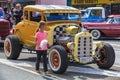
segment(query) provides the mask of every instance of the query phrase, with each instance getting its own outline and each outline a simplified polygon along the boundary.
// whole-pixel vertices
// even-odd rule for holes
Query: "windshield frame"
[[[45,21],[50,22],[65,21],[71,21],[80,22],[81,20],[81,13],[75,12],[67,12],[69,13],[65,12],[46,12],[45,14],[44,12]],[[67,19],[59,20],[61,19],[55,20],[48,20],[46,15],[49,14],[51,13],[55,14],[54,13],[62,14],[61,13],[63,14],[70,14],[68,13],[77,14],[79,15],[79,19],[77,20],[70,20],[68,19],[68,15],[67,16],[66,15]]]
[[[116,24],[120,24],[120,22],[118,23],[117,23],[116,18],[119,18],[120,21],[120,17],[108,17],[108,19],[106,21],[107,24]],[[112,20],[112,21],[111,22],[111,20]]]

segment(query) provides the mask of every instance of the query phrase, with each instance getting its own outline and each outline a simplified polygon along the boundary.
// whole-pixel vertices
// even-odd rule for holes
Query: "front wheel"
[[[8,59],[17,59],[18,58],[22,48],[22,44],[21,46],[19,39],[14,35],[10,35],[6,37],[8,38],[5,39],[4,46],[4,50],[5,54]]]
[[[110,44],[106,43],[102,49],[101,48],[98,54],[99,61],[97,61],[97,66],[98,64],[99,68],[106,69],[110,69],[108,68],[112,67],[113,63],[114,65],[115,57],[115,53],[113,48]]]
[[[50,51],[48,59],[49,63],[49,65],[51,69],[54,73],[61,74],[65,72],[68,66],[68,59],[66,49],[65,51],[64,47],[57,45],[55,46],[53,46]]]
[[[101,38],[101,32],[98,30],[91,30],[90,32],[92,35],[94,40],[95,39],[96,40]]]

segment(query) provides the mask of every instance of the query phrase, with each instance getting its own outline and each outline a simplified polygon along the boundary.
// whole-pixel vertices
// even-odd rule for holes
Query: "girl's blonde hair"
[[[45,21],[40,21],[39,23],[39,27],[36,32],[38,32],[41,27],[47,24],[46,23]]]
[[[40,29],[42,26],[46,25],[46,22],[44,21],[40,21],[39,26]]]

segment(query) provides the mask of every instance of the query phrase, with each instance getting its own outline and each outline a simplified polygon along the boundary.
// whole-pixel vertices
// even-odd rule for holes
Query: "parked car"
[[[93,39],[99,39],[103,36],[109,36],[120,37],[120,15],[112,15],[108,16],[108,19],[104,22],[98,22],[100,23],[96,22],[90,22],[82,23],[82,24],[84,27],[85,28],[88,30],[89,30],[89,32],[93,35]]]
[[[38,25],[41,20],[44,21],[46,21],[47,25],[47,26],[46,30],[48,34],[47,39],[51,47],[49,51],[48,52],[48,60],[50,67],[51,70],[55,73],[60,74],[65,72],[68,66],[68,62],[75,62],[83,64],[93,63],[97,62],[95,63],[101,68],[105,69],[109,69],[114,64],[115,58],[115,54],[113,49],[111,45],[103,42],[98,42],[94,45],[96,45],[95,50],[93,50],[93,40],[92,35],[88,32],[81,32],[81,26],[78,25],[82,22],[81,21],[80,16],[79,16],[81,12],[77,9],[72,7],[67,6],[49,5],[29,5],[23,8],[23,21],[17,24],[15,28],[14,29],[14,34],[7,37],[4,44],[4,48],[5,54],[8,59],[17,59],[19,56],[22,48],[25,47],[29,49],[33,49],[34,51],[36,43],[35,34],[38,29]]]
[[[12,28],[10,26],[9,21],[5,20],[4,17],[4,12],[2,8],[0,8],[0,47],[3,47],[4,41],[7,35],[8,36],[10,34],[12,34]]]
[[[89,7],[84,10],[84,14],[82,16],[82,22],[104,22],[106,18],[105,11],[106,10],[102,7]],[[82,11],[83,11],[83,10],[82,9]]]
[[[0,19],[0,47],[3,47],[4,41],[7,36],[11,34],[12,34],[12,30],[10,26],[9,21],[8,21],[4,19]]]
[[[86,12],[86,9],[82,10],[80,10],[81,12],[82,17]]]

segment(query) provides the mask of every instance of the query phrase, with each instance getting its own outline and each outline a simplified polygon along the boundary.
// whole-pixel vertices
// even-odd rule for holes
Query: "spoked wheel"
[[[6,42],[5,47],[6,51],[6,55],[9,56],[10,56],[11,50],[11,43],[9,39],[7,39]]]
[[[114,50],[112,46],[108,44],[105,44],[103,48],[101,49],[100,50],[99,55],[98,53],[99,62],[98,60],[97,65],[100,67],[98,68],[109,69],[111,66],[112,68],[113,63],[114,65],[115,58],[115,54]]]
[[[58,51],[53,51],[53,52],[50,59],[51,59],[51,63],[54,68],[55,69],[59,68],[61,63],[60,55],[56,52]]]
[[[19,39],[14,35],[10,35],[5,39],[4,46],[4,50],[5,54],[8,59],[17,59],[18,58],[22,48],[22,44],[21,46]]]
[[[60,74],[65,72],[68,66],[68,62],[67,53],[64,48],[64,47],[56,45],[57,46],[53,46],[50,51],[48,59],[49,59],[49,65],[51,69],[54,73]]]
[[[99,56],[98,56],[100,60],[99,63],[101,64],[105,64],[108,60],[108,54],[104,48],[102,48],[99,53]]]
[[[98,30],[93,30],[89,32],[92,34],[94,40],[95,39],[96,40],[101,38],[101,32]]]

